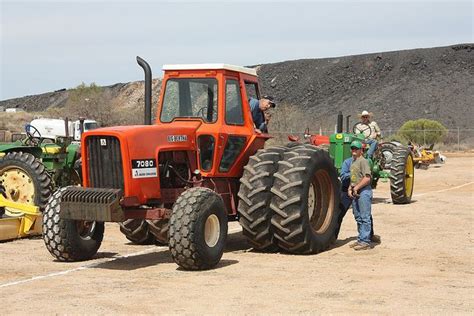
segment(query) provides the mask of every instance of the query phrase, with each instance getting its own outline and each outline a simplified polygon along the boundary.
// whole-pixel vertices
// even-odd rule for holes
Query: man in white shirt
[[[372,159],[374,153],[378,144],[377,140],[381,138],[381,133],[380,129],[378,125],[375,121],[371,121],[372,114],[365,110],[360,114],[361,122],[357,124],[355,129],[365,135],[365,143],[370,145],[369,149],[367,153],[367,157]],[[366,127],[369,126],[370,128]]]

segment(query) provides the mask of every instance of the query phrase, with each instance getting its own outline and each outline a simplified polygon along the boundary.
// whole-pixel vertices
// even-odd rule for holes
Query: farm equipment
[[[410,203],[413,191],[414,181],[414,159],[409,148],[397,142],[380,142],[372,158],[367,158],[371,167],[372,173],[372,187],[375,188],[380,180],[385,181],[390,180],[391,197],[394,204],[403,204]],[[372,133],[370,125],[361,123],[357,123],[353,126],[352,133],[349,132],[349,120],[346,116],[346,132],[343,132],[343,117],[340,111],[338,117],[336,133],[329,136],[329,142],[322,135],[310,135],[308,128],[305,132],[305,137],[311,144],[325,148],[329,143],[329,153],[337,170],[340,171],[343,161],[351,156],[351,152],[350,145],[352,141],[357,140],[361,141],[365,146],[364,139]],[[289,137],[291,141],[299,141],[293,137]]]
[[[270,135],[255,132],[248,99],[260,97],[257,75],[254,69],[221,64],[187,65],[165,65],[163,83],[157,111],[156,124],[151,125],[151,69],[143,59],[137,56],[137,62],[145,70],[145,125],[102,128],[84,133],[82,140],[82,157],[83,187],[65,187],[54,193],[45,210],[43,222],[43,237],[48,250],[58,261],[76,261],[91,259],[100,247],[104,231],[104,222],[122,222],[122,231],[129,239],[144,242],[151,236],[161,235],[165,242],[169,241],[170,252],[175,262],[184,269],[199,270],[212,268],[220,261],[226,240],[228,220],[239,219],[243,232],[254,248],[264,251],[282,250],[298,254],[315,253],[325,250],[336,237],[339,209],[339,183],[336,171],[327,152],[310,145],[263,148]]]
[[[0,186],[0,240],[8,240],[41,234],[41,220],[37,220],[40,216],[39,207],[30,204],[14,202],[6,198],[5,190]]]
[[[447,158],[438,151],[433,150],[433,144],[428,149],[423,145],[418,145],[412,142],[408,144],[412,152],[415,168],[419,168],[426,169],[428,168],[430,164],[444,164]]]
[[[44,138],[34,126],[26,125],[26,138],[12,143],[0,144],[0,185],[3,190],[3,195],[5,200],[17,203],[16,207],[8,206],[4,210],[0,224],[0,231],[7,228],[9,232],[16,222],[21,223],[25,222],[25,225],[20,224],[20,232],[17,237],[31,236],[42,232],[37,229],[41,224],[41,213],[29,213],[19,212],[14,210],[36,206],[43,210],[54,188],[69,185],[77,185],[81,183],[80,168],[80,144],[72,140],[66,133],[66,137],[56,137],[52,143],[53,139]],[[0,236],[0,240],[8,239],[15,234],[7,234]],[[34,220],[34,228],[30,229],[28,224]],[[18,206],[23,204],[23,208]]]

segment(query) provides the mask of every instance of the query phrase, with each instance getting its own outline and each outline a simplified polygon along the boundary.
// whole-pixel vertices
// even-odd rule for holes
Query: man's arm
[[[257,133],[262,133],[262,132],[257,124],[261,125],[261,124],[258,119],[258,115],[260,115],[259,100],[254,98],[251,98],[249,101],[250,108],[252,117],[252,120],[254,124],[254,128]]]
[[[373,123],[372,121],[373,126],[376,136],[381,136],[381,131],[378,125],[374,120]]]
[[[350,180],[350,159],[345,159],[341,167],[340,174],[341,181],[343,182],[347,180]]]

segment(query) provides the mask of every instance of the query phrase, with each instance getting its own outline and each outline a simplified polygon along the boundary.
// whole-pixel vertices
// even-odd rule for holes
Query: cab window
[[[238,81],[232,79],[226,81],[226,92],[225,115],[225,120],[226,124],[231,125],[243,125],[244,123],[242,107],[242,101],[240,91],[240,86]]]
[[[215,144],[215,140],[213,136],[209,135],[202,135],[198,137],[198,145],[200,153],[200,157],[199,155],[201,169],[204,171],[209,171],[212,169],[214,152]]]
[[[246,137],[242,136],[229,136],[221,159],[219,170],[221,172],[225,172],[229,171],[231,167],[234,163],[236,159],[242,151],[243,148],[246,142]]]
[[[192,78],[177,78],[167,80],[164,95],[163,103],[160,118],[161,122],[167,123],[177,118],[198,118],[207,123],[215,122],[217,118],[217,93],[218,87],[216,79]]]

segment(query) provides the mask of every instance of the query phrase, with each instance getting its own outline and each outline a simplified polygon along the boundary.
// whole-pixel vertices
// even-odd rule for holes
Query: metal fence
[[[474,129],[455,128],[453,129],[448,129],[441,143],[434,145],[439,149],[451,151],[465,151],[474,149]],[[291,129],[287,131],[273,131],[270,124],[270,133],[274,138],[273,143],[284,144],[288,142],[288,135],[294,135],[300,137],[302,140],[304,133],[304,127],[300,130],[295,130]],[[11,133],[5,130],[0,130],[0,142],[11,142],[25,137],[24,133]],[[387,129],[382,131],[383,139],[387,141],[392,140],[407,141],[399,137],[397,129]],[[334,130],[310,129],[308,133],[315,135],[319,134],[324,135],[329,135],[335,132]],[[433,132],[433,130],[412,130],[420,135],[421,139],[425,139],[424,144],[429,145],[426,141],[429,132]]]

